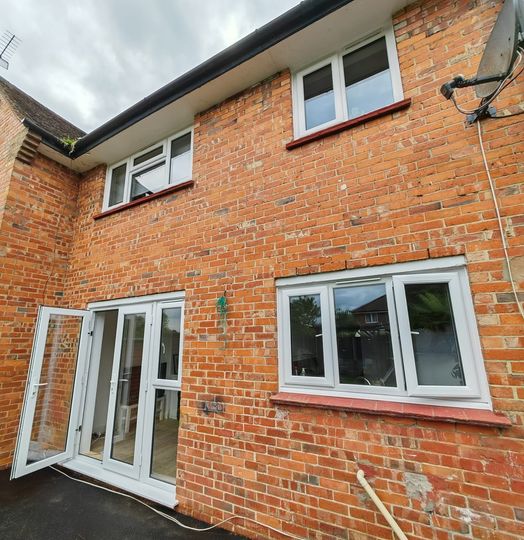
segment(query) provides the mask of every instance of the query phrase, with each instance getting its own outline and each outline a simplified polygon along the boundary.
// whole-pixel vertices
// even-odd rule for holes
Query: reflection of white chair
[[[119,409],[118,421],[118,425],[120,429],[120,433],[129,433],[131,426],[131,422],[137,418],[138,404],[134,404],[130,405],[121,405]],[[156,404],[155,415],[161,420],[166,419],[166,401],[165,396],[156,398]]]

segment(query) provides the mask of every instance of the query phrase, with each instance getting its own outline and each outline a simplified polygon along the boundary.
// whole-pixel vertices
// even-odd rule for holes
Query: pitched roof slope
[[[0,76],[0,90],[9,102],[20,119],[27,119],[36,124],[49,133],[59,139],[63,137],[80,138],[86,133],[34,99]]]

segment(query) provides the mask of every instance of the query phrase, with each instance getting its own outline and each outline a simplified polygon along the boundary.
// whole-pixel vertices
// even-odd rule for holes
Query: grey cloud
[[[155,90],[295,5],[299,0],[150,0],[146,2],[138,0],[94,0],[82,2],[23,0],[7,0],[2,25],[19,35],[23,41],[12,62],[9,71],[0,74],[55,111],[85,130],[91,130]]]

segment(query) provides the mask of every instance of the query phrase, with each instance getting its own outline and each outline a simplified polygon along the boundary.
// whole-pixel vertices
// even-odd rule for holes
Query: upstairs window
[[[288,391],[425,403],[438,402],[445,405],[488,407],[489,397],[466,271],[456,259],[400,264],[379,268],[279,280],[277,284],[279,293],[279,341],[281,390]]]
[[[135,154],[123,161],[108,168],[104,201],[104,210],[145,197],[169,187],[190,180],[192,176],[192,130],[188,129]]]
[[[384,33],[378,34],[312,66],[296,74],[294,78],[294,102],[295,136],[300,137],[347,120],[353,119],[403,99],[394,35],[391,29]]]

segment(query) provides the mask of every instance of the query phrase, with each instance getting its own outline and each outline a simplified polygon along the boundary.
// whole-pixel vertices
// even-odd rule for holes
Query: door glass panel
[[[406,284],[405,289],[413,348],[414,352],[418,383],[423,385],[465,386],[465,380],[460,353],[449,291],[448,283],[432,283],[430,284]]]
[[[69,315],[50,314],[39,382],[31,388],[32,395],[36,394],[36,406],[32,425],[27,464],[34,463],[65,451],[68,433],[70,414],[79,349],[82,317]]]
[[[303,77],[303,86],[305,111],[306,129],[310,129],[316,126],[321,125],[331,120],[335,119],[336,114],[335,109],[335,102],[333,86],[332,68],[329,64]]]
[[[82,425],[82,435],[80,447],[81,454],[101,460],[104,447],[110,390],[110,384],[114,355],[118,310],[111,310],[96,314],[95,335],[99,328],[98,320],[102,318],[103,324],[101,344],[97,350],[93,349],[86,393],[86,399]]]
[[[117,392],[112,440],[111,458],[133,465],[135,444],[142,364],[145,326],[145,313],[138,314],[128,314],[124,316],[122,342],[117,384]]]
[[[384,284],[338,288],[334,290],[336,330],[340,384],[357,384],[375,386],[396,386],[396,382],[386,293]]]
[[[178,370],[179,366],[180,340],[181,308],[175,307],[162,310],[161,327],[161,335],[159,356],[158,377],[160,379],[178,380],[179,376]]]
[[[180,392],[175,390],[170,390],[156,389],[155,394],[155,404],[151,462],[151,477],[160,480],[173,484],[175,483],[179,418],[180,400]]]
[[[323,342],[320,299],[320,294],[295,296],[289,298],[290,308],[292,374],[300,376],[320,377],[324,376]]]

